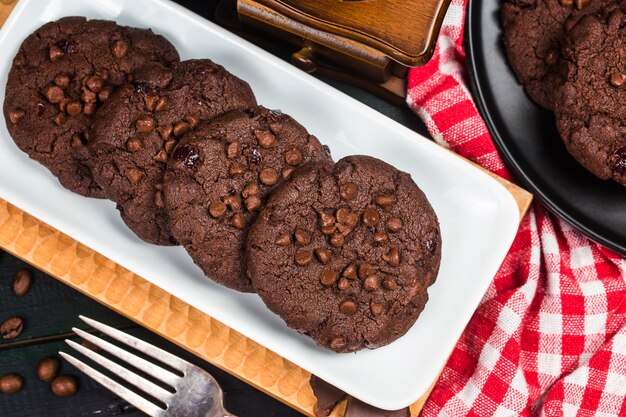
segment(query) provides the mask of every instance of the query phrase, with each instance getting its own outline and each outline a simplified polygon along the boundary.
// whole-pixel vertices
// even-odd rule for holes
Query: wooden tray
[[[311,374],[161,289],[96,252],[5,201],[0,198],[0,247],[68,285],[211,363],[232,374],[308,416],[313,416],[316,399],[309,384]],[[495,177],[514,195],[522,216],[529,207],[532,197],[528,192],[500,178]],[[0,26],[4,23],[14,5],[15,0],[0,0]],[[429,394],[429,389],[423,397],[411,406],[411,416],[417,416]],[[344,407],[340,404],[332,415],[339,416],[343,414]]]

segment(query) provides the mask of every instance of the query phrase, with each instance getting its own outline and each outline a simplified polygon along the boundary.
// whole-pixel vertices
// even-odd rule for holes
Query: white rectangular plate
[[[436,379],[511,244],[518,226],[519,212],[514,199],[499,183],[458,157],[373,110],[206,20],[167,0],[32,0],[20,2],[0,32],[0,97],[3,102],[7,75],[13,58],[23,40],[33,31],[46,22],[70,15],[116,20],[120,24],[149,28],[167,37],[178,49],[182,59],[210,58],[250,83],[260,103],[292,115],[331,148],[335,160],[350,154],[366,154],[380,158],[409,173],[429,198],[440,220],[443,245],[442,263],[437,281],[430,289],[430,300],[420,318],[405,336],[386,347],[349,354],[336,354],[319,348],[309,339],[286,327],[282,320],[270,313],[256,295],[239,293],[223,288],[207,279],[180,247],[158,247],[141,242],[122,223],[113,203],[81,197],[64,189],[48,171],[18,150],[9,135],[4,122],[0,123],[0,197],[97,251],[285,358],[363,401],[384,409],[399,409],[416,401]]]

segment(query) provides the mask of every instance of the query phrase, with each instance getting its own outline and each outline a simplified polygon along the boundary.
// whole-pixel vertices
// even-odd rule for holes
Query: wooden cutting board
[[[112,261],[0,198],[0,247],[59,280],[167,339],[285,403],[308,416],[313,416],[316,399],[309,384],[310,373],[168,293],[139,276],[123,268]],[[517,202],[522,216],[527,210],[533,198],[528,192],[498,177],[493,176],[509,190]],[[0,26],[4,23],[15,4],[15,0],[0,0]],[[411,416],[417,416],[429,394],[429,389],[421,399],[411,406]],[[334,417],[343,415],[344,405],[339,405],[333,414]]]

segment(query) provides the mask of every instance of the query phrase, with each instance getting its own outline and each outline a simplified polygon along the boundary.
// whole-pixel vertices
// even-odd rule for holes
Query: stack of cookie
[[[46,24],[25,40],[15,59],[7,83],[4,112],[9,131],[19,148],[49,169],[66,188],[85,196],[113,199],[129,229],[146,242],[161,245],[183,245],[193,260],[211,280],[238,291],[258,293],[268,307],[295,329],[338,353],[383,346],[403,335],[416,320],[428,299],[427,288],[435,281],[442,253],[438,220],[427,199],[408,175],[377,159],[364,156],[349,156],[334,164],[329,150],[290,116],[258,105],[250,86],[210,60],[179,61],[177,51],[166,39],[147,30],[123,27],[113,22],[71,17]]]
[[[626,2],[613,0],[572,1],[568,0],[506,0],[502,9],[502,19],[504,31],[504,43],[511,66],[530,98],[543,107],[555,112],[557,128],[568,151],[582,166],[601,179],[611,179],[626,187]]]

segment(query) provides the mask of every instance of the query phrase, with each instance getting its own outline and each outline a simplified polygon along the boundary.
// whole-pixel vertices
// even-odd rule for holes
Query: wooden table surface
[[[79,381],[79,391],[74,397],[58,398],[51,393],[49,384],[39,381],[35,374],[38,361],[47,356],[54,355],[60,350],[69,350],[63,341],[73,326],[83,327],[76,316],[82,314],[115,326],[182,357],[212,373],[225,391],[226,406],[233,413],[241,417],[299,416],[300,414],[285,405],[154,334],[140,327],[96,302],[46,275],[30,268],[34,273],[35,279],[31,291],[23,297],[17,297],[12,294],[10,287],[13,274],[27,265],[6,253],[0,253],[0,321],[15,315],[22,317],[25,322],[24,332],[15,340],[0,342],[0,375],[11,371],[20,374],[25,380],[24,391],[13,395],[0,394],[0,416],[21,417],[122,416],[136,416],[143,415],[88,378],[83,376],[67,363],[63,363],[61,371],[76,376]],[[397,121],[427,136],[426,128],[409,109],[395,107],[374,96],[354,87],[329,80],[323,80]],[[199,14],[212,19],[217,0],[175,0],[179,3]],[[283,59],[288,58],[290,51],[272,50]]]

